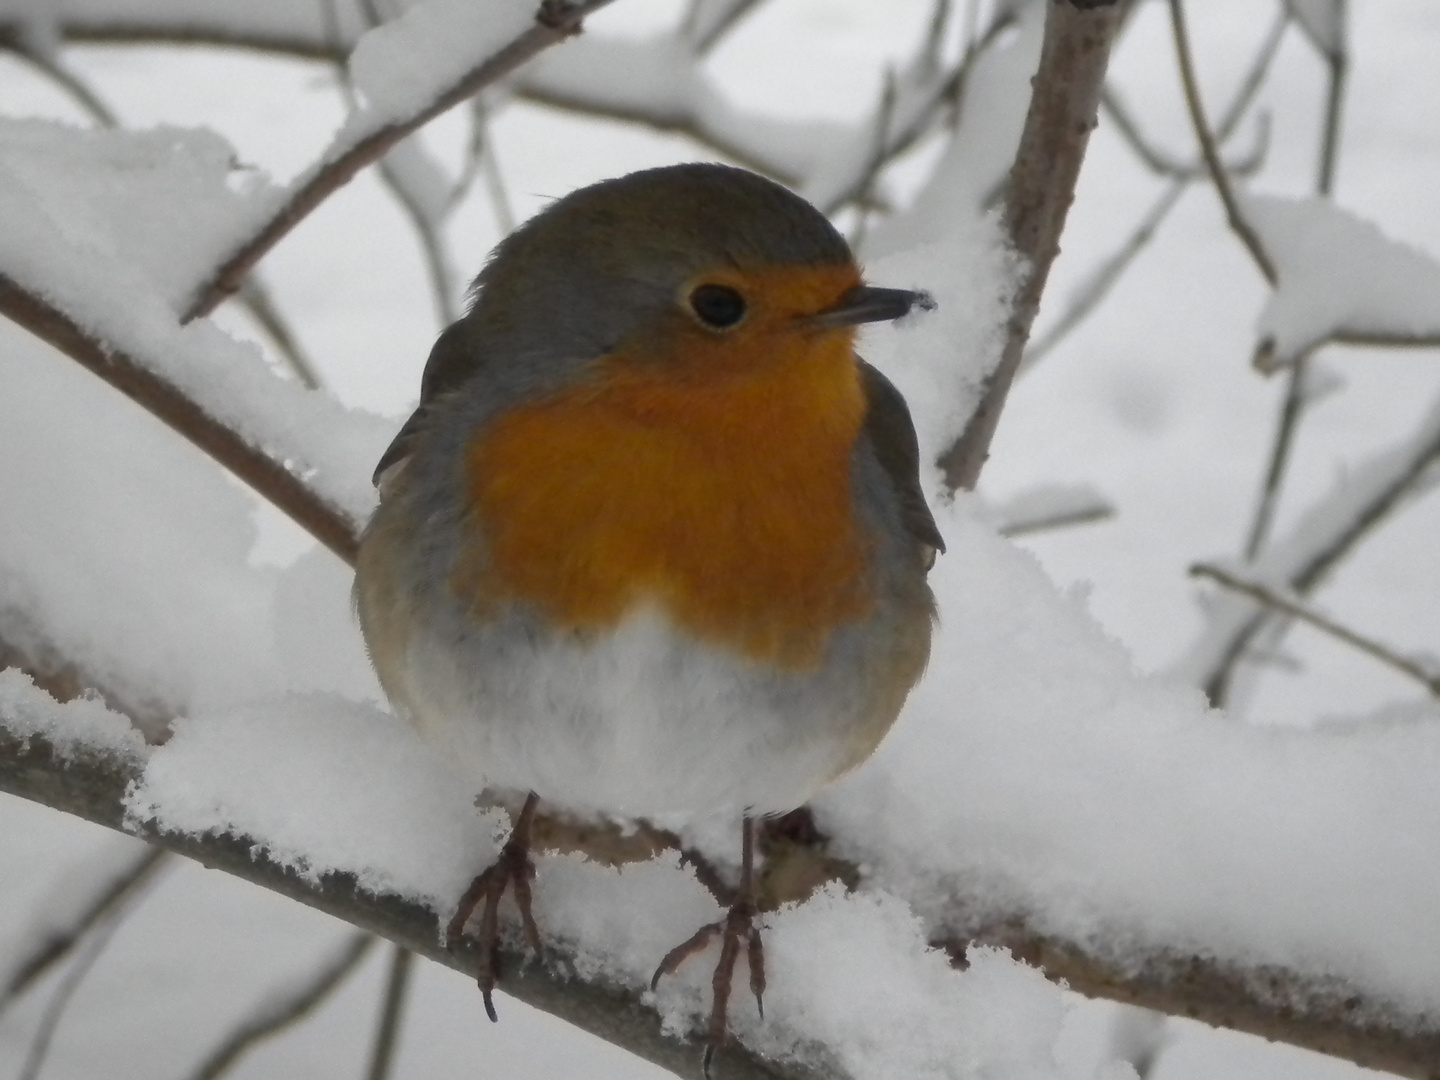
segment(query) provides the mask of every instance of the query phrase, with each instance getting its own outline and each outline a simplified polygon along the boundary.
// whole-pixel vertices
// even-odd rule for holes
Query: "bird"
[[[757,821],[793,810],[872,755],[926,667],[937,607],[926,576],[944,542],[923,493],[916,433],[905,400],[889,380],[855,353],[856,328],[936,306],[927,292],[867,285],[849,245],[823,213],[782,185],[736,166],[696,162],[644,170],[581,188],[553,202],[497,244],[471,287],[466,313],[440,334],[424,367],[418,404],[374,470],[380,500],[360,544],[353,596],[370,659],[391,705],[478,787],[524,801],[498,858],[467,889],[447,930],[454,948],[479,908],[479,985],[493,1021],[503,893],[512,891],[527,943],[538,951],[541,935],[531,912],[530,828],[541,799],[566,813],[609,820],[673,821],[688,815],[730,814],[741,823],[740,881],[728,913],[661,958],[651,985],[718,938],[722,941],[705,1044],[704,1071],[727,1036],[729,985],[743,946],[760,1015],[765,980],[753,861]]]

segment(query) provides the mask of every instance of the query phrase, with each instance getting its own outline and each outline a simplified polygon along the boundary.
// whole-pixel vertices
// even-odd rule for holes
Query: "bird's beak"
[[[809,317],[806,321],[810,327],[825,330],[880,321],[889,321],[901,318],[916,308],[926,311],[934,310],[938,304],[928,292],[881,288],[861,285],[848,290],[836,305]]]

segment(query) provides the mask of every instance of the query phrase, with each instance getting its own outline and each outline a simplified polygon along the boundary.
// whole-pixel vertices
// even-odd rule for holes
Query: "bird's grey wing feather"
[[[898,500],[902,525],[918,542],[943,553],[945,545],[925,498],[919,476],[919,448],[913,423],[904,398],[892,383],[874,367],[860,359],[863,388],[867,403],[865,429],[877,459],[891,482]]]
[[[371,479],[378,488],[385,473],[409,456],[415,439],[423,424],[427,411],[434,401],[467,381],[483,364],[483,356],[475,346],[473,328],[468,320],[461,319],[450,326],[440,335],[430,353],[422,376],[419,406],[406,421],[379,461]]]

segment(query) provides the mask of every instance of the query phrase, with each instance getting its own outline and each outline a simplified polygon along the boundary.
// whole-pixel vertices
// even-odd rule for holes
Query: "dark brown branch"
[[[288,464],[271,456],[185,394],[182,390],[122,351],[91,336],[67,316],[0,273],[0,313],[80,363],[172,428],[260,493],[348,563],[353,562],[358,543],[358,525],[347,513],[321,499]]]
[[[401,122],[387,124],[358,138],[352,145],[328,152],[324,163],[315,167],[278,211],[222,263],[188,303],[182,320],[187,322],[209,313],[226,297],[235,291],[248,271],[305,217],[360,171],[438,115],[509,74],[538,53],[578,32],[584,18],[607,4],[611,0],[542,0],[533,26],[466,73],[425,106]]]
[[[1421,683],[1432,695],[1440,697],[1440,675],[1398,653],[1374,639],[1353,631],[1311,608],[1255,582],[1247,581],[1210,564],[1194,564],[1189,569],[1190,576],[1208,578],[1229,589],[1251,598],[1274,610],[1303,622]]]
[[[1033,95],[1005,194],[1005,221],[1010,243],[1026,262],[1011,307],[1006,340],[999,363],[986,381],[980,402],[958,439],[940,455],[939,462],[950,490],[973,488],[986,460],[1008,392],[1019,366],[1059,242],[1096,114],[1111,47],[1127,8],[1120,2],[1084,10],[1063,0],[1050,0],[1039,67],[1033,83]]]

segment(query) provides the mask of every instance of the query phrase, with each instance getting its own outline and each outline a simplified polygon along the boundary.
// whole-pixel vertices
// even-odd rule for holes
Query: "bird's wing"
[[[918,542],[942,553],[945,545],[925,498],[919,476],[919,448],[913,423],[904,398],[892,383],[873,366],[859,360],[866,402],[865,430],[877,458],[892,484],[898,500],[902,525]]]
[[[430,353],[422,377],[419,405],[404,424],[380,459],[372,476],[372,481],[378,488],[384,476],[392,467],[401,463],[411,452],[414,440],[422,425],[429,406],[439,397],[455,389],[470,378],[480,367],[482,359],[473,342],[473,328],[464,318],[452,324],[440,335]]]

